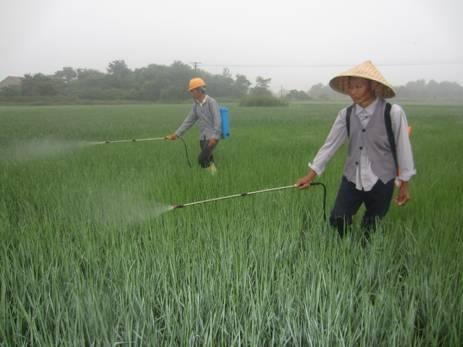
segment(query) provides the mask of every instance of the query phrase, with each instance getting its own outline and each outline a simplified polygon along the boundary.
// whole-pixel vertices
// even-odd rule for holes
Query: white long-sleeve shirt
[[[416,174],[408,131],[408,125],[405,113],[399,105],[393,104],[391,108],[391,120],[397,151],[397,157],[398,165],[400,170],[398,179],[404,181],[408,181]],[[320,149],[314,159],[309,165],[319,176],[323,173],[327,164],[342,144],[348,140],[346,118],[347,107],[339,112],[336,119],[324,144]],[[371,190],[378,180],[378,178],[373,172],[371,168],[371,163],[367,155],[367,151],[362,151],[359,165],[356,170],[355,181],[356,189],[367,191]],[[363,127],[366,127],[375,110],[378,99],[365,108],[363,108],[356,103],[351,116],[358,117]]]

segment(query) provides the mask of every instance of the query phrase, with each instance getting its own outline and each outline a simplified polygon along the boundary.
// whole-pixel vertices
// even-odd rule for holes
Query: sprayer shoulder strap
[[[211,104],[212,103],[208,102],[208,107],[210,115],[211,114],[213,114],[213,112],[211,108]]]
[[[348,139],[350,136],[350,118],[352,113],[353,107],[354,109],[354,104],[350,106],[346,109],[346,123],[347,133]]]
[[[394,161],[396,168],[396,170],[398,170],[398,166],[397,151],[394,134],[392,128],[391,113],[391,109],[392,105],[390,103],[386,103],[384,115],[384,119],[387,135],[389,142]]]
[[[212,108],[210,107],[212,107],[210,102],[208,102],[208,108],[211,115],[212,115],[214,114]],[[220,106],[217,102],[217,105],[219,109],[219,117],[221,117],[220,110]]]
[[[385,108],[384,114],[384,118],[385,126],[389,143],[392,153],[396,169],[398,169],[397,151],[396,147],[394,134],[392,128],[391,113],[391,109],[392,105],[390,103],[386,103]],[[350,120],[352,112],[354,105],[350,105],[346,110],[346,118],[347,136],[350,137]]]
[[[222,123],[223,120],[222,117],[222,113],[220,111],[220,106],[217,102],[217,104],[219,111],[219,117]],[[208,103],[209,111],[212,115],[213,113],[213,112],[211,108],[211,103]]]

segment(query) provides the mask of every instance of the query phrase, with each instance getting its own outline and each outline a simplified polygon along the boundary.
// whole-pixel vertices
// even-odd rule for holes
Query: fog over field
[[[284,2],[272,0],[251,2],[242,0],[223,2],[208,0],[166,2],[142,0],[123,1],[113,0],[90,1],[26,0],[5,0],[0,3],[0,50],[3,58],[0,67],[0,80],[10,75],[21,76],[27,73],[53,73],[65,66],[105,70],[109,62],[116,59],[124,59],[132,70],[152,63],[169,65],[176,59],[213,73],[219,73],[227,66],[233,74],[245,74],[253,83],[257,75],[272,78],[271,89],[276,90],[281,88],[306,90],[316,83],[326,83],[333,75],[368,59],[374,61],[392,85],[400,85],[410,81],[421,79],[463,83],[463,44],[459,36],[463,29],[461,18],[463,3],[457,0],[420,0],[379,2],[360,0],[347,2],[339,0],[318,1],[292,0]]]

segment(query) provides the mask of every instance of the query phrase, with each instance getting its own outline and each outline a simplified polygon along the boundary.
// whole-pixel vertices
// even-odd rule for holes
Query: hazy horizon
[[[240,0],[224,3],[210,0],[182,1],[158,4],[147,0],[119,1],[102,0],[95,3],[89,0],[71,1],[45,0],[38,2],[31,0],[5,0],[0,5],[0,46],[3,61],[0,65],[0,80],[8,76],[22,76],[27,73],[53,73],[67,66],[105,71],[108,64],[114,60],[124,60],[131,70],[152,64],[169,65],[178,60],[188,64],[199,62],[198,67],[211,73],[220,73],[227,67],[233,75],[244,73],[253,84],[256,76],[272,78],[271,87],[274,91],[281,88],[307,90],[313,85],[319,83],[327,84],[334,75],[366,60],[372,60],[390,83],[397,86],[420,79],[463,83],[463,45],[459,36],[463,29],[463,24],[459,17],[463,11],[463,3],[456,0],[430,1],[411,0],[407,2],[395,0],[383,3],[360,0],[348,2],[337,0],[315,1],[289,0],[283,3],[272,0],[256,3]]]

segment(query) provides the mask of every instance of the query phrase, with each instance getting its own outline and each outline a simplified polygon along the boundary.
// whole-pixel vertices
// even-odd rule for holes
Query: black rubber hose
[[[177,137],[183,142],[183,143],[185,151],[185,155],[186,155],[187,162],[190,168],[192,168],[192,166],[189,156],[188,149],[186,143],[182,137],[180,136]]]

